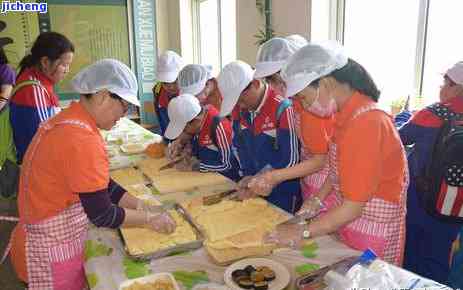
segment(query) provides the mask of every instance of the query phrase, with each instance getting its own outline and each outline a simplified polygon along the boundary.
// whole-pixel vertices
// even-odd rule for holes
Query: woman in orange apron
[[[138,105],[136,78],[127,66],[116,60],[106,59],[97,62],[81,71],[72,81],[73,89],[81,94],[80,102],[74,102],[66,109],[43,124],[33,139],[25,156],[20,179],[20,188],[18,197],[19,223],[13,232],[12,243],[12,262],[20,279],[28,283],[28,289],[65,289],[74,290],[85,289],[87,284],[84,273],[84,242],[86,238],[89,221],[98,226],[114,228],[121,226],[145,226],[157,231],[170,232],[175,229],[175,222],[164,212],[158,208],[149,209],[142,201],[130,196],[109,178],[109,163],[99,129],[110,130],[120,118],[126,114],[129,104]]]
[[[301,100],[305,110],[322,117],[332,117],[336,112],[334,130],[330,132],[324,128],[311,128],[324,131],[329,141],[329,177],[318,193],[306,200],[299,214],[305,217],[319,216],[309,224],[303,223],[280,226],[267,237],[268,241],[287,246],[299,246],[306,239],[335,232],[343,242],[354,249],[365,250],[369,248],[375,251],[378,256],[391,263],[401,265],[403,256],[405,232],[406,192],[408,185],[408,174],[405,155],[399,136],[389,115],[378,109],[376,105],[380,93],[369,75],[362,66],[346,56],[338,45],[332,44],[319,45],[309,44],[293,55],[282,70],[282,76],[287,86],[287,95],[294,95]],[[322,209],[326,210],[320,215]]]

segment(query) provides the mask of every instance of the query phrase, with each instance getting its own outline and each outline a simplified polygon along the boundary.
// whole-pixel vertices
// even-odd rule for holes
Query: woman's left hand
[[[269,233],[264,236],[264,243],[271,244],[275,244],[281,247],[287,247],[295,249],[300,249],[303,244],[303,239],[302,234],[304,229],[304,225],[299,224],[295,223],[296,224],[286,224],[280,225],[273,231]]]
[[[270,195],[273,189],[278,183],[273,172],[269,171],[264,173],[256,175],[256,176],[251,179],[248,185],[249,190],[255,194],[255,195],[266,196]]]

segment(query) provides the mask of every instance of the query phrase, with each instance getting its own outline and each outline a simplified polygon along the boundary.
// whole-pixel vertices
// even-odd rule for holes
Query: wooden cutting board
[[[178,192],[186,192],[196,190],[202,187],[212,186],[230,183],[233,181],[217,173],[184,172],[172,168],[160,171],[159,168],[170,162],[165,158],[156,159],[148,158],[138,162],[138,167],[151,181],[154,187],[162,194]]]

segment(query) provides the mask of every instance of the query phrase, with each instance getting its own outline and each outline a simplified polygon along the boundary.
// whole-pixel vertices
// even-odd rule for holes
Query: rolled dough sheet
[[[138,184],[142,184],[146,183],[142,173],[139,171],[133,168],[123,168],[125,169],[120,169],[112,171],[110,173],[111,178],[125,189],[128,190],[129,186]]]

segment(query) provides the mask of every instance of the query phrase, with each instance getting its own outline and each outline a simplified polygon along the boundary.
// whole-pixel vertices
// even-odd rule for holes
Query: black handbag
[[[0,195],[6,198],[12,197],[17,195],[18,189],[19,180],[20,172],[20,167],[15,163],[8,159],[6,159],[4,163],[0,169]]]

